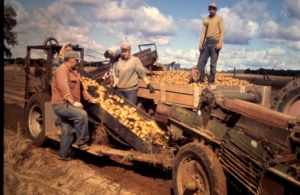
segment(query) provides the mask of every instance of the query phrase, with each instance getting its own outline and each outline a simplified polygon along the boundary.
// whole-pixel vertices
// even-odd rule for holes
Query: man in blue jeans
[[[90,146],[86,145],[89,140],[88,118],[87,113],[83,108],[83,105],[79,102],[81,102],[81,97],[90,103],[96,104],[98,103],[97,99],[94,99],[82,86],[80,75],[77,71],[76,67],[80,60],[78,52],[74,51],[67,51],[65,56],[65,60],[63,64],[58,67],[54,73],[52,81],[52,97],[51,101],[53,109],[55,114],[61,118],[62,122],[62,133],[60,142],[59,157],[60,160],[71,160],[71,146],[73,142],[74,137],[73,133],[75,129],[77,142],[79,149],[84,150],[88,150]]]
[[[62,63],[63,65],[65,55],[67,51],[69,51],[73,50],[73,45],[69,42],[67,42],[63,44],[60,50],[58,56],[53,59],[52,64],[52,74],[53,76],[55,71]],[[62,122],[61,118],[59,117],[58,116],[55,122],[55,126],[61,128]]]
[[[224,31],[224,23],[222,17],[216,14],[217,8],[217,7],[216,3],[210,3],[208,8],[209,12],[210,13],[208,17],[204,19],[200,41],[199,46],[200,55],[198,60],[198,64],[197,64],[200,74],[200,83],[204,83],[205,72],[205,68],[208,58],[210,57],[211,62],[210,67],[210,74],[208,79],[208,83],[210,84],[214,84],[215,80],[216,69],[219,53],[219,52],[222,48],[222,44],[224,37],[225,32]]]

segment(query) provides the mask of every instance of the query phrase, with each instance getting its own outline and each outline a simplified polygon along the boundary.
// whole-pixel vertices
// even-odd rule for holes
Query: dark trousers
[[[208,80],[209,83],[214,83],[215,79],[216,70],[219,53],[220,52],[216,50],[215,47],[218,42],[218,40],[206,40],[205,43],[204,50],[200,53],[197,66],[199,70],[200,74],[200,82],[204,82],[205,71],[205,67],[208,59],[210,56],[210,74]]]

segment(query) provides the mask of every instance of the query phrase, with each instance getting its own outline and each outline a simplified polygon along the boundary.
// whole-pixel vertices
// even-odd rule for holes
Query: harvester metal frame
[[[247,101],[260,103],[260,95],[253,91],[237,94],[224,94],[204,89],[201,94],[198,106],[195,111],[176,105],[157,104],[154,116],[157,123],[167,128],[165,132],[170,138],[167,154],[145,150],[138,151],[139,147],[134,151],[122,150],[100,145],[100,152],[97,144],[92,144],[88,152],[98,156],[105,155],[116,155],[126,159],[151,163],[173,169],[173,186],[174,194],[194,193],[215,194],[226,194],[227,182],[231,183],[244,193],[254,194],[273,193],[275,188],[264,188],[269,185],[277,185],[276,193],[288,193],[295,194],[299,192],[300,186],[300,167],[299,152],[300,122],[299,118],[293,117]],[[27,134],[34,143],[39,146],[48,138],[59,142],[54,123],[56,117],[52,109],[51,100],[51,87],[50,82],[52,75],[52,60],[54,51],[58,51],[59,46],[28,46],[25,67],[26,72],[25,89],[25,121]],[[41,84],[33,86],[30,80],[30,55],[32,49],[48,50],[46,63],[41,65],[35,64],[36,72],[35,76],[41,78]],[[117,131],[119,127],[112,125],[101,117],[105,112],[97,107],[91,114],[113,131]],[[79,48],[81,58],[84,58],[84,48]],[[124,142],[130,140],[135,141],[139,138],[129,139],[121,136]],[[153,155],[162,161],[154,161]],[[277,178],[271,181],[269,175]],[[81,66],[83,67],[83,60]]]

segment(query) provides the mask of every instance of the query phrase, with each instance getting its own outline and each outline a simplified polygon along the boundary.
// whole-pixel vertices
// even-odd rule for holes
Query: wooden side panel
[[[138,97],[146,98],[148,99],[159,100],[160,102],[161,98],[161,92],[159,90],[155,90],[155,93],[151,93],[150,94],[149,89],[145,88],[139,88],[138,93]]]
[[[57,117],[58,116],[54,113],[51,102],[45,102],[45,120],[44,118],[45,126],[45,133],[46,137],[49,136],[54,136],[56,131],[55,121]]]
[[[165,102],[179,104],[184,105],[188,105],[186,106],[192,107],[193,105],[193,97],[192,95],[184,94],[174,93],[170,92],[166,92]]]
[[[194,109],[197,107],[202,90],[202,88],[179,85],[155,82],[151,82],[151,85],[155,88],[155,93],[150,94],[144,82],[140,80],[139,87],[138,96],[144,98],[151,99],[162,102],[181,105]],[[212,90],[217,90],[222,93],[245,93],[251,90],[260,93],[262,97],[261,105],[266,107],[270,107],[271,86],[261,86],[257,85],[253,86],[220,86],[208,85],[206,87]]]

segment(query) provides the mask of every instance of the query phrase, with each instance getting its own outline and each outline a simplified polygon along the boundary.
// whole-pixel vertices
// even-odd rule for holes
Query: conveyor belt
[[[89,106],[86,110],[90,116],[102,122],[108,126],[112,131],[117,134],[130,145],[135,149],[140,152],[145,153],[154,153],[154,154],[163,152],[161,146],[150,143],[148,143],[144,141],[138,136],[125,126],[116,118],[114,117],[99,105],[93,105],[89,104]],[[148,114],[126,99],[124,99],[124,104],[128,105],[130,107],[134,107],[139,116],[146,120],[154,120],[152,116],[148,115]],[[89,93],[93,94],[93,91]]]

